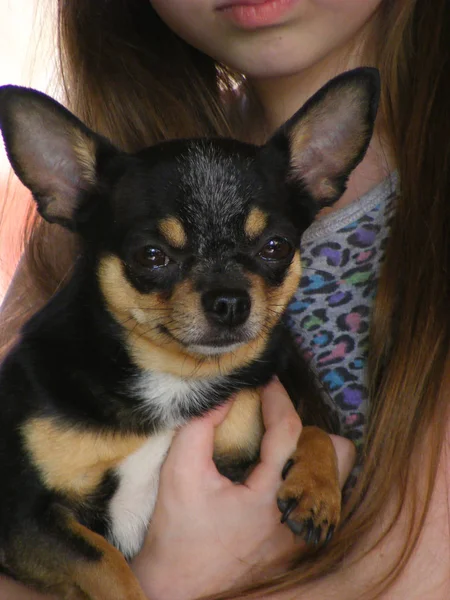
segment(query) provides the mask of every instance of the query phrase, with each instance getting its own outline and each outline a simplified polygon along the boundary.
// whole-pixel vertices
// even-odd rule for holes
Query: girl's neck
[[[361,32],[360,36],[342,47],[316,61],[315,63],[296,72],[264,78],[255,78],[251,80],[251,84],[263,108],[267,126],[270,130],[274,131],[299,109],[310,97],[331,79],[341,73],[369,63],[362,59],[365,45],[363,41],[366,36]]]

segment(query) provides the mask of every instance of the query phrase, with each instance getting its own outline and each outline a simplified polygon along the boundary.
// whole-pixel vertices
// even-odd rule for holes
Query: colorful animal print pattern
[[[366,367],[368,351],[368,337],[371,309],[376,292],[377,282],[384,253],[395,196],[396,179],[393,175],[355,203],[315,222],[305,233],[302,244],[303,274],[299,288],[288,310],[287,321],[312,368],[327,392],[334,411],[340,422],[341,434],[353,440],[358,447],[362,445],[368,405],[368,393],[366,381]]]

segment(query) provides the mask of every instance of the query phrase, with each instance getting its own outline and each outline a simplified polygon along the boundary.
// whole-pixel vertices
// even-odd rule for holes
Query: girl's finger
[[[261,445],[260,461],[247,480],[246,485],[252,489],[267,490],[273,490],[280,482],[282,469],[291,454],[295,451],[302,429],[301,421],[287,393],[279,381],[275,378],[263,391],[261,396],[263,417],[266,430]]]
[[[176,474],[181,484],[187,476],[191,485],[194,478],[204,475],[205,469],[212,467],[215,469],[213,461],[214,437],[215,427],[223,421],[231,408],[231,401],[199,418],[194,419],[179,429],[174,438],[163,468],[162,477],[167,473]]]

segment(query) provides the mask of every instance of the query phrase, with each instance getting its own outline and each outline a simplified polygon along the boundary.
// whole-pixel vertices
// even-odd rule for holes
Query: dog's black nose
[[[205,292],[202,296],[203,307],[209,320],[215,324],[223,325],[231,327],[241,325],[248,319],[250,313],[251,301],[249,294],[245,291],[237,290],[219,291],[211,291]]]

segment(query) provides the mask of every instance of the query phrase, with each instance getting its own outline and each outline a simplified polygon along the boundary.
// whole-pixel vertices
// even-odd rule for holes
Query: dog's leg
[[[92,563],[88,565],[81,562],[77,563],[73,571],[75,583],[93,600],[142,600],[146,598],[129,566],[121,553],[103,538],[78,523],[73,523],[73,530],[76,534],[83,538],[101,553],[102,557],[96,564]]]
[[[337,457],[332,443],[328,435],[322,430],[316,427],[304,427],[295,452],[285,465],[282,475],[284,480],[278,493],[278,505],[282,514],[282,521],[286,523],[293,532],[301,536],[309,543],[318,544],[328,542],[340,520],[341,502],[341,492],[338,475]]]
[[[235,482],[241,482],[245,480],[249,472],[256,463],[258,459],[261,442],[264,432],[264,428],[261,410],[260,389],[244,389],[237,394],[230,410],[225,420],[216,428],[214,444],[214,460],[219,472]]]
[[[85,527],[67,515],[63,515],[58,511],[57,517],[50,520],[35,522],[15,536],[6,553],[6,569],[18,580],[40,591],[53,594],[61,600],[147,600],[128,564],[120,552],[107,542],[104,538]]]

